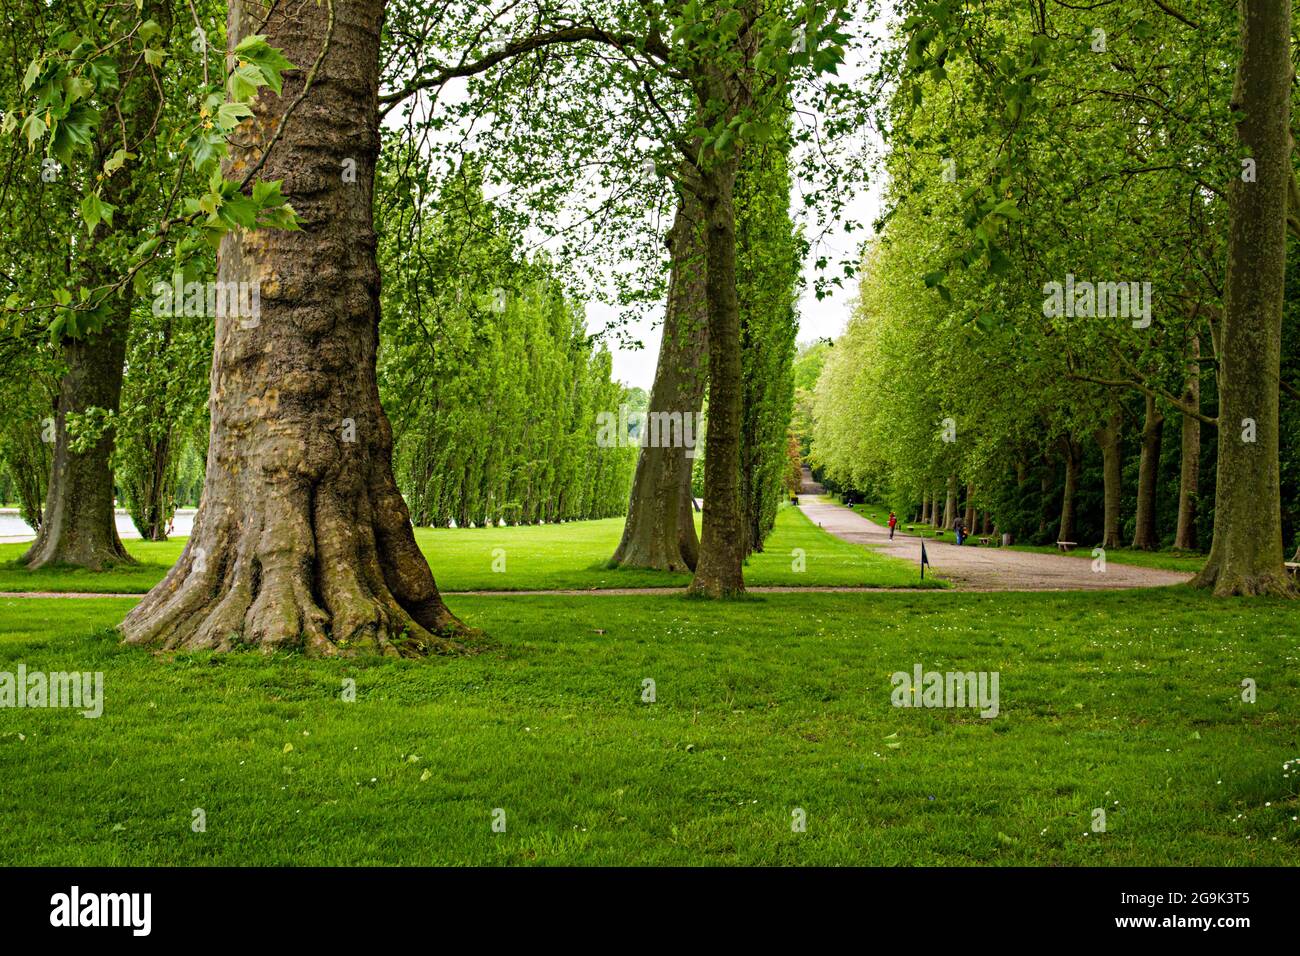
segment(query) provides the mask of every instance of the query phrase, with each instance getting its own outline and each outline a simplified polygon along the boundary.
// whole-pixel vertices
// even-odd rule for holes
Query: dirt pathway
[[[926,573],[935,572],[963,591],[982,591],[1106,590],[1173,585],[1190,581],[1191,574],[1108,562],[1104,572],[1094,572],[1091,556],[1083,558],[968,545],[959,547],[951,541],[926,539],[925,546],[930,565]],[[823,498],[801,498],[800,508],[807,516],[826,531],[844,540],[870,546],[883,553],[905,559],[919,566],[921,539],[898,532],[891,542],[887,529],[848,509]]]

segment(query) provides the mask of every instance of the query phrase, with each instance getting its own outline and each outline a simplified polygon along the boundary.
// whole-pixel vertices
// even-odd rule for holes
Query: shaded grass
[[[491,634],[492,646],[475,658],[422,661],[322,661],[248,653],[163,660],[119,645],[109,631],[131,601],[0,600],[0,670],[103,670],[107,697],[103,718],[90,721],[69,710],[0,710],[0,862],[7,864],[789,864],[1294,865],[1300,857],[1296,772],[1284,777],[1283,761],[1300,756],[1300,606],[1280,601],[1217,601],[1185,588],[1077,594],[780,594],[733,603],[690,602],[678,596],[577,598],[452,598],[453,610]],[[967,711],[893,708],[889,675],[918,663],[931,670],[998,670],[1002,714],[986,721]],[[1093,807],[1107,807],[1107,833],[1088,833]],[[1258,702],[1242,703],[1239,684],[1247,676],[1258,682]],[[191,832],[193,809],[206,811],[207,833]],[[344,678],[356,680],[356,703],[339,699]],[[790,830],[795,807],[807,813],[807,833]],[[491,832],[492,809],[505,809],[506,832]],[[655,680],[656,702],[641,702],[646,678]]]
[[[622,533],[623,518],[516,527],[416,529],[416,539],[429,561],[439,587],[444,590],[542,590],[639,587],[684,587],[690,580],[690,574],[628,569],[612,569],[607,566]],[[751,556],[746,567],[746,582],[752,585],[911,587],[938,585],[919,581],[910,563],[836,538],[818,529],[799,510],[783,505],[763,552]],[[129,541],[126,549],[142,563],[97,573],[68,568],[27,571],[14,563],[29,546],[22,544],[0,544],[0,592],[77,591],[100,593],[144,593],[162,578],[181,553],[185,538],[160,543]],[[795,571],[795,548],[802,549],[805,571]]]

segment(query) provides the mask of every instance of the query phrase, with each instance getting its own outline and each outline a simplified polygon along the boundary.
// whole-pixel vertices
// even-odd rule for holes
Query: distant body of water
[[[19,515],[15,509],[0,509],[0,541],[14,542],[34,539],[36,533]],[[181,509],[176,512],[174,524],[170,534],[175,537],[187,537],[191,532],[195,513],[195,509]],[[130,517],[125,511],[118,510],[115,515],[118,534],[122,539],[139,539],[140,535]]]

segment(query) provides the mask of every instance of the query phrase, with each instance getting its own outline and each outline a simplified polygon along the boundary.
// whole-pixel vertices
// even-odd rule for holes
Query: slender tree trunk
[[[930,493],[927,491],[922,494],[922,501],[920,523],[929,523],[931,519],[931,498]]]
[[[1196,528],[1198,501],[1199,469],[1201,448],[1201,422],[1191,414],[1183,413],[1181,423],[1181,449],[1180,482],[1177,529],[1174,547],[1179,549],[1194,550],[1198,547]],[[1199,339],[1193,337],[1190,344],[1190,356],[1186,368],[1186,380],[1182,397],[1184,404],[1200,409]]]
[[[934,529],[939,529],[943,527],[943,514],[942,510],[943,494],[937,490],[932,496],[931,524]]]
[[[1147,395],[1146,399],[1139,468],[1139,475],[1135,522],[1135,530],[1132,548],[1144,550],[1156,550],[1159,544],[1156,519],[1158,482],[1164,417],[1154,396]]]
[[[1105,421],[1095,432],[1095,438],[1102,452],[1103,459],[1104,509],[1103,534],[1101,548],[1120,548],[1121,544],[1119,531],[1122,489],[1122,433],[1123,423],[1122,412],[1117,406],[1110,413]]]
[[[966,491],[966,510],[964,519],[964,523],[968,533],[972,533],[976,531],[977,511],[975,507],[975,487],[973,483],[968,483]]]
[[[1047,532],[1051,502],[1050,496],[1054,477],[1054,466],[1051,458],[1046,453],[1043,457],[1043,470],[1040,476],[1040,523],[1038,533],[1041,537]],[[1064,517],[1065,510],[1063,505],[1062,510],[1062,517]],[[1071,522],[1073,517],[1073,512],[1071,507]],[[1072,493],[1069,497],[1073,502]],[[1062,536],[1058,534],[1058,540]]]
[[[1218,451],[1214,532],[1210,555],[1193,585],[1212,589],[1216,595],[1294,594],[1285,569],[1281,527],[1279,459],[1279,380],[1287,241],[1288,187],[1292,178],[1290,121],[1292,0],[1241,0],[1240,57],[1232,104],[1237,113],[1241,154],[1255,160],[1254,183],[1235,177],[1229,185],[1229,239],[1225,305],[1220,334]]]
[[[744,592],[743,563],[746,551],[745,519],[740,493],[742,382],[739,309],[736,282],[736,224],[733,197],[736,175],[736,158],[716,160],[707,172],[704,202],[706,233],[706,284],[708,308],[709,384],[709,417],[706,442],[704,510],[700,552],[690,593],[721,597]]]
[[[957,514],[957,500],[958,484],[956,475],[950,475],[947,480],[943,518],[943,526],[944,530],[950,530],[954,527]]]
[[[697,422],[706,384],[707,313],[705,297],[704,256],[701,240],[701,212],[697,201],[686,193],[668,237],[672,266],[661,346],[648,414],[689,428],[693,441],[698,437]],[[691,471],[696,448],[687,448],[682,441],[661,441],[653,448],[648,442],[640,449],[623,536],[611,562],[619,566],[678,571],[693,570],[699,553],[690,492]],[[683,430],[658,429],[660,439],[683,438]]]
[[[334,32],[315,83],[282,132],[260,175],[265,180],[283,180],[304,231],[234,231],[223,238],[217,259],[220,282],[260,282],[262,314],[253,328],[236,316],[218,318],[210,391],[211,433],[204,492],[194,531],[178,563],[121,625],[128,642],[171,649],[296,648],[317,656],[366,652],[409,656],[456,649],[466,629],[446,610],[416,539],[393,475],[391,429],[379,401],[375,370],[380,290],[372,207],[374,169],[379,147],[377,101],[382,0],[334,0]],[[230,0],[228,37],[231,47],[256,29],[296,64],[312,64],[324,46],[330,4],[277,4],[262,25],[268,6],[259,0]],[[303,91],[307,69],[287,74],[282,97],[263,91],[224,170],[228,180],[241,178],[278,128],[284,111]],[[355,183],[340,175],[347,159],[356,161]]]
[[[133,563],[116,533],[114,505],[114,478],[110,461],[115,437],[110,426],[91,447],[75,451],[67,427],[68,416],[94,409],[117,411],[122,387],[128,318],[124,313],[110,317],[100,334],[64,341],[62,349],[66,370],[61,380],[55,424],[56,438],[48,495],[38,537],[22,559],[29,569],[55,565],[73,565],[97,571],[122,563]]]
[[[1057,539],[1061,541],[1076,541],[1075,521],[1076,497],[1082,454],[1077,442],[1068,437],[1062,441],[1065,464],[1065,477]]]

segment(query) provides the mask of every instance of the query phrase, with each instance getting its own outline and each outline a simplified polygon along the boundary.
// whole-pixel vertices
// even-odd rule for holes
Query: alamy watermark
[[[260,324],[261,306],[260,282],[184,282],[181,273],[174,273],[170,281],[160,280],[154,283],[152,289],[153,301],[152,312],[155,317],[177,317],[238,318],[242,328],[254,328]]]
[[[1042,308],[1044,317],[1115,318],[1131,319],[1133,329],[1145,329],[1151,324],[1152,282],[1105,282],[1077,281],[1072,274],[1067,274],[1064,282],[1050,281],[1044,284],[1042,290],[1045,297]]]
[[[85,718],[93,719],[102,716],[104,700],[103,688],[104,678],[103,672],[28,672],[24,664],[19,664],[16,672],[0,671],[0,707],[17,708],[68,708],[80,710]]]
[[[892,691],[891,702],[896,707],[953,708],[978,708],[981,717],[988,719],[997,717],[999,712],[999,672],[952,672],[924,671],[921,663],[915,663],[912,673],[898,671],[891,676]]]
[[[626,404],[621,404],[617,413],[606,411],[597,413],[597,447],[680,447],[686,449],[685,456],[694,459],[702,415],[694,412],[632,412]]]

